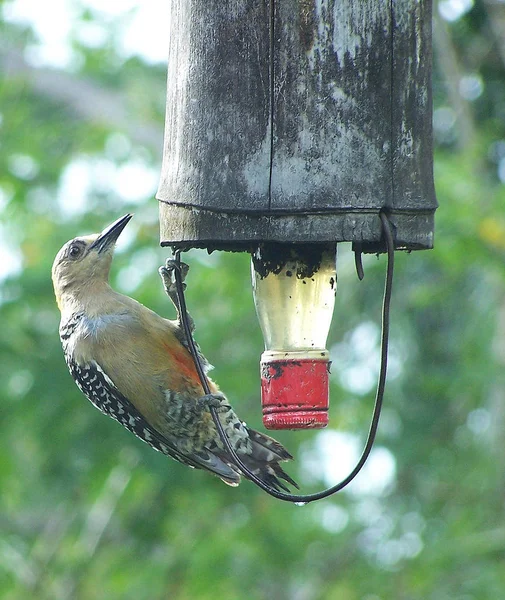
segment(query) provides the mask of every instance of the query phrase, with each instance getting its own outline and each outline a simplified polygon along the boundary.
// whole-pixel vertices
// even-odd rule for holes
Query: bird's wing
[[[96,408],[114,419],[139,438],[155,449],[187,465],[208,470],[216,474],[230,485],[237,485],[240,480],[240,475],[217,456],[203,449],[193,452],[181,451],[176,440],[162,434],[149,424],[135,407],[117,388],[110,378],[96,361],[91,361],[86,364],[80,364],[69,358],[68,366],[71,373],[81,390]]]

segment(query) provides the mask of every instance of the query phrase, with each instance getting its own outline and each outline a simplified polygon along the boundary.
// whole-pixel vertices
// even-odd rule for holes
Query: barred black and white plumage
[[[152,427],[148,423],[129,401],[119,391],[96,363],[91,363],[82,367],[67,357],[67,365],[74,380],[81,391],[95,407],[118,422],[136,436],[156,450],[178,461],[193,467],[204,466],[206,462],[210,462],[208,453],[202,453],[193,461],[179,452],[175,446]],[[198,458],[203,463],[198,466]]]
[[[53,266],[53,279],[58,305],[62,314],[60,336],[68,368],[80,389],[93,405],[157,450],[187,465],[208,470],[230,485],[238,485],[241,474],[221,442],[209,410],[210,404],[216,408],[221,422],[235,450],[249,469],[275,489],[287,489],[283,481],[295,486],[295,482],[278,463],[293,458],[282,445],[266,435],[248,428],[237,416],[217,386],[209,379],[212,394],[205,396],[179,321],[170,321],[159,316],[134,300],[116,292],[108,285],[108,277],[115,241],[130,218],[127,214],[100,234],[71,240],[59,251]],[[173,282],[173,265],[169,260],[160,272],[167,293],[178,309]]]

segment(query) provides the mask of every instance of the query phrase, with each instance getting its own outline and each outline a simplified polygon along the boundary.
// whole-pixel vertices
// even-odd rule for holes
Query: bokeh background
[[[329,500],[300,507],[273,500],[248,482],[233,490],[205,473],[188,469],[156,453],[94,409],[78,391],[66,369],[58,338],[58,314],[49,277],[52,260],[62,243],[77,235],[97,231],[129,210],[136,214],[119,243],[112,274],[113,286],[170,318],[174,314],[158,282],[157,269],[169,252],[158,247],[157,203],[154,197],[160,171],[165,97],[168,10],[163,0],[5,0],[0,2],[0,593],[1,599],[94,599],[463,600],[492,600],[505,598],[505,2],[497,0],[440,0],[434,7],[434,99],[435,173],[438,202],[435,251],[397,255],[389,380],[376,448],[366,469],[347,490]],[[315,491],[345,475],[361,451],[371,414],[378,367],[380,308],[385,258],[366,257],[364,283],[357,282],[349,246],[339,249],[339,292],[329,344],[332,350],[331,427],[324,432],[284,433],[278,436],[296,456],[289,470],[306,491]],[[248,256],[193,251],[184,256],[191,263],[187,301],[197,324],[197,340],[215,368],[214,376],[248,424],[261,428],[258,365],[263,343],[252,304]]]

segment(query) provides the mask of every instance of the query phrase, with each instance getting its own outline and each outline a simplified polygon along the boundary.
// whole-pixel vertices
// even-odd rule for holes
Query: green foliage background
[[[393,306],[392,352],[397,366],[389,380],[378,442],[394,459],[394,476],[385,489],[351,489],[327,501],[298,508],[272,499],[247,482],[233,490],[204,473],[188,469],[156,453],[98,412],[80,395],[65,367],[57,332],[59,318],[49,277],[52,260],[61,245],[75,235],[97,231],[126,211],[135,211],[128,245],[119,251],[113,267],[114,285],[162,314],[173,316],[155,272],[168,253],[158,248],[157,205],[151,192],[133,202],[109,188],[106,173],[136,161],[155,174],[160,169],[166,66],[119,56],[115,42],[121,23],[105,23],[109,35],[99,47],[85,46],[76,34],[72,47],[81,59],[74,68],[61,70],[30,66],[24,58],[37,36],[27,25],[0,20],[0,245],[12,254],[3,260],[10,273],[0,281],[0,597],[7,599],[134,599],[445,600],[495,599],[504,597],[505,581],[505,186],[505,4],[476,0],[472,8],[453,22],[443,21],[435,7],[435,176],[439,203],[435,251],[398,255]],[[258,361],[263,346],[250,292],[248,256],[192,252],[186,258],[191,264],[188,301],[197,324],[197,339],[215,368],[214,376],[248,424],[260,427]],[[352,335],[364,324],[378,330],[384,259],[366,258],[366,281],[358,285],[347,246],[340,251],[339,290],[330,343],[347,355],[335,359],[332,386],[332,427],[363,442],[373,402],[373,388],[361,395],[346,385],[346,371],[358,358]],[[317,433],[288,433],[278,436],[297,457],[290,471],[310,491],[327,483],[307,466],[308,455],[317,451]],[[64,190],[64,170],[77,160],[96,165],[87,189]],[[101,25],[101,16],[76,3],[75,32],[83,22]],[[74,193],[86,203],[69,211]],[[9,3],[0,1],[0,15],[7,10]],[[376,344],[365,358],[376,359]]]

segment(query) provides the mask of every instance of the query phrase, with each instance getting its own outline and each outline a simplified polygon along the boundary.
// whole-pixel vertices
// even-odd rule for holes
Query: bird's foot
[[[199,405],[205,410],[209,412],[211,408],[215,408],[218,413],[226,413],[230,409],[230,405],[226,403],[226,398],[223,394],[218,392],[219,393],[209,394],[205,395],[198,400]]]
[[[172,298],[173,294],[177,294],[176,281],[176,271],[180,271],[181,280],[184,282],[189,270],[189,265],[185,263],[177,261],[173,259],[167,259],[164,266],[159,268],[159,272],[165,287],[166,293]],[[187,285],[183,284],[183,288],[185,289]]]
[[[177,289],[176,276],[176,272],[179,271],[182,282],[182,289],[186,290],[186,285],[184,282],[189,270],[189,265],[185,263],[177,261],[173,259],[167,259],[165,265],[159,268],[159,273],[164,285],[165,291],[174,305],[177,311],[179,325],[181,325],[181,312],[179,299]],[[187,313],[188,321],[191,331],[194,331],[194,322],[189,313]]]

